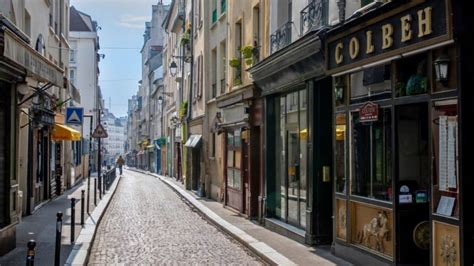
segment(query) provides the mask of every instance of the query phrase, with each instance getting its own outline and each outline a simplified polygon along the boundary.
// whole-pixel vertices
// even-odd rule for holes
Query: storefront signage
[[[333,73],[349,69],[369,63],[387,58],[420,48],[420,47],[439,43],[450,39],[450,26],[448,16],[448,10],[444,1],[425,1],[424,3],[404,10],[403,6],[392,10],[364,23],[360,23],[355,27],[333,37],[329,37],[327,49],[328,53],[328,70]]]
[[[8,30],[5,30],[4,39],[4,49],[3,56],[11,60],[27,69],[29,75],[39,78],[41,81],[50,82],[57,86],[62,88],[64,85],[63,70],[47,60],[46,58],[41,55],[35,50],[20,40],[12,33]]]
[[[371,102],[369,102],[360,108],[359,114],[361,123],[362,122],[370,122],[377,121],[378,119],[378,111],[379,107],[378,105]]]

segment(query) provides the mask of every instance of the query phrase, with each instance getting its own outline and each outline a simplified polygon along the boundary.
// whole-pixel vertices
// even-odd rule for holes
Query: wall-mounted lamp
[[[169,67],[171,76],[174,77],[176,76],[177,72],[177,65],[175,61],[172,61]]]
[[[449,65],[450,61],[449,57],[445,54],[441,54],[434,62],[435,69],[436,75],[436,79],[441,83],[446,86],[449,79],[448,76],[449,72]]]

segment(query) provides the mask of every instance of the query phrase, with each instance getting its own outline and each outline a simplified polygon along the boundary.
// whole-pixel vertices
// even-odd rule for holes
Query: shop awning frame
[[[185,144],[185,146],[191,148],[195,148],[201,143],[202,135],[191,135],[188,139]]]
[[[54,126],[53,132],[51,138],[55,141],[80,141],[81,139],[81,133],[78,131],[72,128],[65,125],[55,123]]]

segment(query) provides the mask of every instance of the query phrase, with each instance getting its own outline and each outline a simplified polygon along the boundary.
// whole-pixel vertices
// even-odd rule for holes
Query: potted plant
[[[254,47],[251,45],[247,45],[243,47],[240,50],[242,54],[244,59],[247,59],[252,57],[253,53],[253,51]]]
[[[229,60],[229,65],[234,68],[239,68],[241,65],[240,59],[237,58],[233,58]]]
[[[187,29],[183,34],[181,38],[180,44],[183,45],[181,46],[188,45],[190,42],[190,29]]]

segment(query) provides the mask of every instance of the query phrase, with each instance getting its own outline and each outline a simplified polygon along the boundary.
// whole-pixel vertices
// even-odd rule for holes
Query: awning
[[[194,148],[199,144],[202,137],[202,135],[191,135],[188,139],[186,143],[185,144],[186,147]]]
[[[54,124],[54,128],[52,136],[52,140],[59,141],[65,140],[66,141],[80,141],[81,139],[81,133],[72,128],[69,127],[61,124]]]

